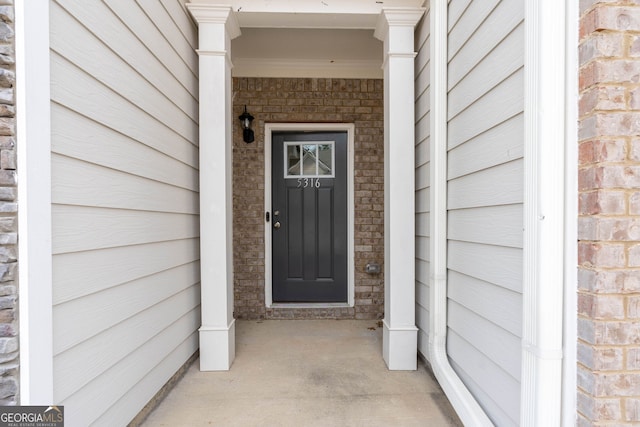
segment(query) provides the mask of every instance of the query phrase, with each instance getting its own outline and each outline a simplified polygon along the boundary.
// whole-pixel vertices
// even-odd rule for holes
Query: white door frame
[[[328,131],[347,132],[347,183],[348,249],[347,253],[348,271],[348,303],[273,303],[272,294],[272,231],[271,222],[265,222],[264,236],[265,242],[265,304],[267,308],[275,307],[282,308],[307,308],[330,307],[353,307],[355,298],[355,288],[354,215],[354,151],[355,125],[346,123],[266,123],[264,132],[265,198],[265,212],[272,212],[271,200],[272,170],[271,165],[272,133],[279,131]]]

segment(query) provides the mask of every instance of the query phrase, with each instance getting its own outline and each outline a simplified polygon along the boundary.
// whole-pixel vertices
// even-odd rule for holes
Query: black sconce
[[[243,132],[243,139],[245,143],[250,143],[254,141],[254,132],[251,128],[251,123],[255,118],[250,114],[247,111],[246,105],[245,105],[243,114],[238,117],[241,121]]]

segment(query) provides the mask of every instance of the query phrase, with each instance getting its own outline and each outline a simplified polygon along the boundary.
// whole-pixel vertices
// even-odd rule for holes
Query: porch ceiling
[[[233,66],[233,75],[237,77],[321,77],[344,78],[382,78],[383,47],[382,42],[374,38],[372,30],[322,29],[264,28],[243,28],[241,35],[232,41],[231,55]]]
[[[234,77],[306,77],[351,78],[382,78],[382,43],[374,38],[374,32],[380,21],[381,11],[387,8],[400,9],[421,7],[425,0],[190,0],[192,4],[230,7],[234,12],[234,18],[241,30],[241,35],[232,41],[231,54]]]

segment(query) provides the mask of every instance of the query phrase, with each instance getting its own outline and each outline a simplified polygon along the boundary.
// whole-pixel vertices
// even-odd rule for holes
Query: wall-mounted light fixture
[[[245,143],[250,143],[254,141],[254,132],[251,128],[251,123],[255,118],[250,114],[247,111],[246,105],[245,105],[243,114],[239,116],[241,123],[243,131],[243,139]]]

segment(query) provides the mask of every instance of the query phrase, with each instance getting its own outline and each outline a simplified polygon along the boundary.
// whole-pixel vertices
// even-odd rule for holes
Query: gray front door
[[[272,137],[272,251],[273,261],[272,294],[274,302],[347,302],[347,132],[273,132]]]

